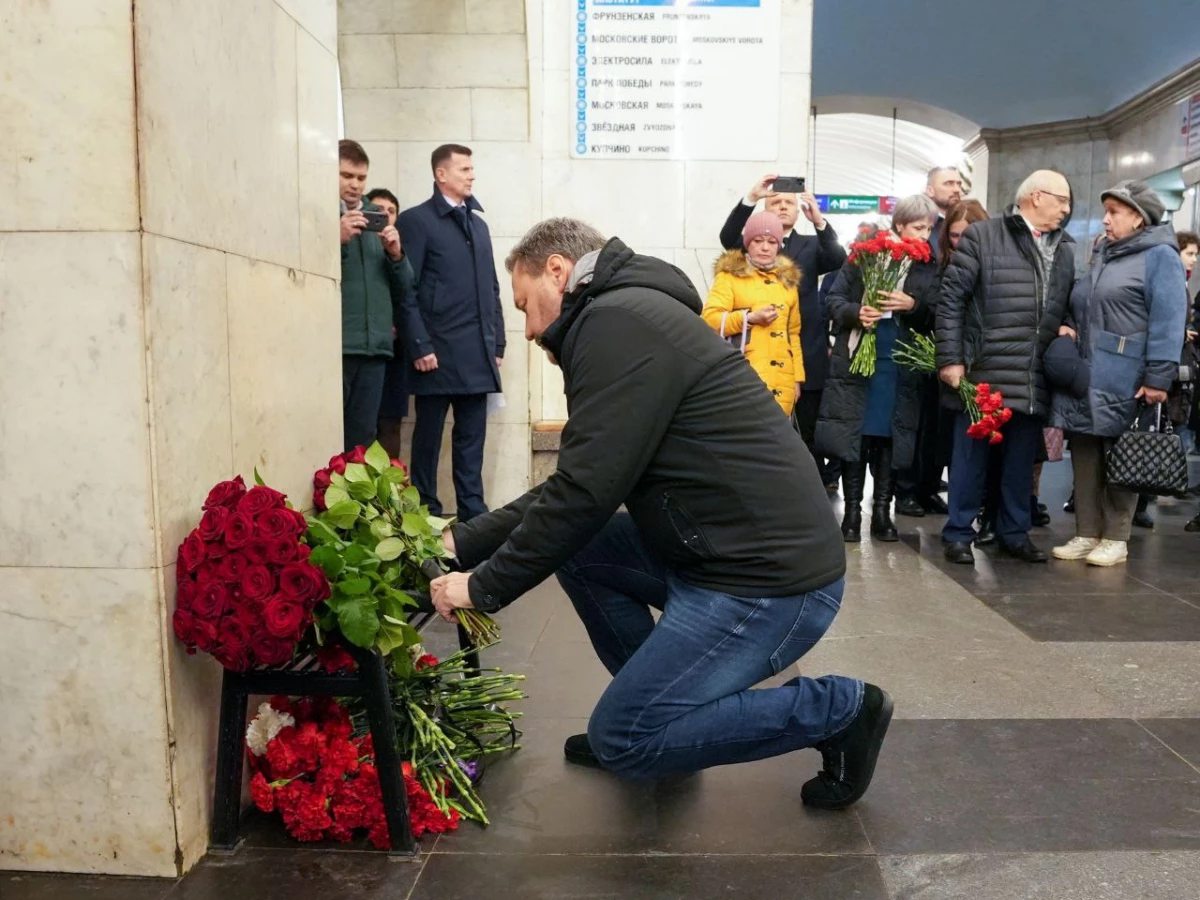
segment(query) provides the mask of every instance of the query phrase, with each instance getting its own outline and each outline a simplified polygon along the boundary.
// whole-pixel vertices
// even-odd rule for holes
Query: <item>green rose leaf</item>
[[[333,505],[324,513],[320,517],[321,521],[336,528],[344,530],[352,528],[358,519],[361,509],[358,503],[352,500],[347,500]]]
[[[377,645],[382,655],[390,655],[396,649],[411,646],[414,636],[419,640],[414,629],[406,623],[400,623],[384,622],[380,627],[377,637]]]
[[[336,609],[338,626],[345,638],[357,646],[367,648],[372,646],[380,627],[380,623],[377,612],[377,604],[374,598],[368,595],[336,600]]]
[[[346,465],[345,477],[346,481],[352,483],[372,480],[372,476],[368,471],[365,465],[356,463],[351,463]]]
[[[403,533],[412,537],[422,537],[430,535],[432,532],[428,522],[425,517],[417,513],[405,512],[402,516],[402,529]]]
[[[253,473],[256,486],[266,486],[265,482],[261,477],[256,466]]]
[[[334,579],[343,569],[345,565],[341,556],[333,547],[325,545],[313,550],[310,556],[310,562],[320,567],[330,579]]]
[[[359,481],[350,483],[349,493],[352,498],[359,501],[370,501],[376,499],[376,487],[373,481]]]
[[[379,517],[371,522],[371,531],[373,536],[381,540],[395,535],[395,529],[393,525],[383,517]]]
[[[377,473],[382,473],[391,467],[390,457],[379,442],[375,441],[366,452],[365,457],[365,463]]]
[[[345,548],[342,556],[347,565],[352,566],[360,566],[370,555],[369,551],[364,547],[358,544],[351,544]]]
[[[325,502],[327,507],[331,508],[339,503],[343,503],[350,499],[350,496],[346,489],[332,485],[325,491]]]
[[[337,487],[344,489],[348,487],[348,483],[343,475],[336,472],[331,472],[330,477],[331,485]]]
[[[426,518],[430,527],[435,533],[440,534],[453,524],[455,523],[456,519],[448,519],[430,515]]]
[[[394,537],[389,537],[379,542],[375,549],[375,553],[381,560],[388,561],[395,560],[404,552],[405,546],[403,542],[398,538]]]
[[[364,577],[356,577],[343,580],[337,583],[337,589],[340,594],[349,597],[357,597],[367,594],[371,587],[371,583],[369,579]]]
[[[420,495],[418,490],[414,486],[409,486],[402,491],[401,498],[405,510],[415,512],[420,508]]]

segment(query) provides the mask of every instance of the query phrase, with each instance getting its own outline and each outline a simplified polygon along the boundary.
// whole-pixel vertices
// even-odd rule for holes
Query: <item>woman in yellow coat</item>
[[[744,250],[729,250],[719,258],[715,267],[715,279],[702,314],[706,322],[719,334],[741,349],[750,364],[771,391],[785,413],[790,416],[799,396],[805,376],[800,340],[801,327],[798,288],[802,272],[788,257],[780,255],[783,233],[781,221],[774,213],[760,212],[750,217],[743,231]]]

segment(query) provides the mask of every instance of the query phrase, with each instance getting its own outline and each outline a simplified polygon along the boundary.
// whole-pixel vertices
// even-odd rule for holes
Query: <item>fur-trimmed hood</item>
[[[777,257],[775,267],[771,270],[760,270],[750,262],[744,250],[734,249],[725,252],[715,261],[714,274],[727,273],[735,277],[751,277],[760,272],[769,271],[773,272],[782,284],[791,289],[797,289],[802,279],[802,271],[791,259],[782,254]]]

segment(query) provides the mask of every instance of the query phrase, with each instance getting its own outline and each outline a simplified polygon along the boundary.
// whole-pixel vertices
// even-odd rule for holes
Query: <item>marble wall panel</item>
[[[8,3],[0,14],[0,56],[5,71],[0,83],[0,117],[4,126],[4,164],[0,166],[0,231],[103,230],[130,230],[138,227],[138,203],[131,6],[129,0],[94,0],[83,5],[75,0]]]
[[[342,448],[341,399],[340,297],[335,281],[260,262],[232,256],[227,259],[227,277],[233,453],[233,471],[250,480],[256,467],[269,485],[286,493],[300,507],[310,506],[312,473]]]
[[[367,88],[398,87],[395,43],[391,35],[385,34],[344,35],[340,37],[338,58],[341,72],[341,83],[344,88]]]
[[[337,4],[336,0],[274,0],[277,4],[295,20],[297,24],[331,54],[337,54],[338,42]]]
[[[471,128],[470,92],[465,89],[428,90],[422,89],[343,89],[345,133],[363,141],[431,141],[434,145],[444,142],[461,142],[467,139]]]
[[[227,318],[226,253],[151,235],[144,238],[145,294],[154,453],[157,490],[156,501],[161,564],[173,563],[179,545],[199,520],[202,503],[212,485],[233,475],[230,393],[229,324]]]
[[[6,500],[0,507],[0,566],[49,566],[139,568],[155,565],[147,418],[140,245],[138,234],[114,232],[0,234],[0,403],[5,425],[0,431],[0,488]]]
[[[338,29],[341,34],[460,33],[467,31],[465,0],[338,0]]]
[[[466,0],[466,10],[467,30],[472,33],[509,34],[521,34],[525,32],[525,0]]]
[[[471,92],[472,140],[507,141],[526,141],[529,137],[529,91],[525,89],[508,89],[474,88]]]
[[[160,603],[155,569],[44,568],[0,568],[0,656],[5,668],[5,727],[0,730],[0,755],[5,761],[5,816],[0,822],[0,867],[50,871],[76,871],[165,876],[175,876],[175,840],[165,716]]]
[[[136,23],[140,173],[145,231],[294,267],[300,265],[297,133],[297,23],[271,0],[244,0],[235,4],[194,3],[189,0],[161,0],[137,5]]]
[[[297,32],[298,190],[298,210],[301,270],[340,280],[341,274],[338,222],[338,166],[337,59],[303,29]]]
[[[395,37],[398,80],[399,86],[409,88],[445,88],[468,87],[516,88],[528,86],[528,72],[524,35],[514,34],[462,35],[429,35],[400,33]]]

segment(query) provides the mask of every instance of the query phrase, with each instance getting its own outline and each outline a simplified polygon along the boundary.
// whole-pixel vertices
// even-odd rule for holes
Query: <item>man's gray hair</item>
[[[946,165],[942,166],[936,166],[930,169],[927,174],[927,184],[932,184],[936,176],[942,172],[951,171],[959,173],[958,167],[953,165]]]
[[[1019,186],[1015,195],[1015,202],[1018,206],[1035,192],[1040,191],[1056,194],[1061,192],[1061,184],[1059,179],[1066,180],[1062,174],[1052,170],[1044,169],[1033,172]]]
[[[606,238],[592,226],[575,219],[560,217],[545,220],[535,225],[520,239],[507,256],[505,266],[508,272],[512,273],[518,264],[528,273],[537,274],[543,272],[549,257],[556,254],[575,262],[587,254],[600,249],[606,244]]]
[[[936,222],[939,214],[939,210],[933,200],[925,194],[915,194],[903,198],[898,201],[892,216],[892,224],[894,229],[898,230],[905,225],[919,221],[928,221],[932,224]]]

